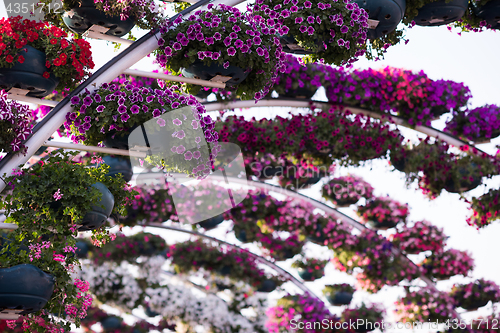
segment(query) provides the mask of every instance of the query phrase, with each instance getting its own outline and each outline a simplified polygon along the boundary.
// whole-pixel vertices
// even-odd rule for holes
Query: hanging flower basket
[[[474,142],[477,144],[482,143],[489,142],[489,140],[495,138],[500,135],[500,107],[493,105],[485,105],[485,106],[467,110],[464,112],[458,112],[453,114],[453,117],[446,125],[445,131]]]
[[[6,153],[13,152],[25,152],[26,148],[22,142],[31,134],[32,122],[31,112],[28,106],[12,101],[7,101],[7,94],[2,90],[0,90],[0,152]]]
[[[369,332],[374,330],[378,327],[381,327],[380,324],[383,320],[383,316],[385,312],[380,304],[373,304],[368,306],[363,303],[359,308],[351,308],[344,310],[341,317],[342,321],[350,323],[356,323],[355,326],[354,331],[358,333],[364,333]],[[362,318],[363,322],[358,321]]]
[[[50,299],[54,290],[55,280],[54,276],[46,273],[32,265],[26,264],[22,264],[7,268],[0,268],[0,310],[11,309],[18,310],[21,315],[39,311],[45,306]]]
[[[96,145],[102,141],[114,148],[128,149],[128,146],[145,146],[149,143],[150,153],[145,160],[153,166],[158,165],[166,171],[186,173],[191,176],[202,176],[208,174],[210,169],[207,164],[216,156],[216,151],[204,143],[216,143],[218,139],[218,134],[212,131],[213,121],[209,116],[202,116],[206,109],[192,96],[182,96],[169,89],[138,88],[128,83],[120,84],[104,84],[92,93],[86,93],[72,98],[71,103],[75,108],[74,112],[69,112],[66,117],[66,126],[73,134],[72,139],[76,142],[80,141],[88,145]],[[122,142],[115,145],[113,140],[118,137]]]
[[[267,95],[275,79],[282,67],[284,56],[281,51],[281,46],[275,34],[266,26],[259,25],[253,16],[242,13],[234,7],[222,5],[214,6],[210,3],[207,10],[200,11],[184,20],[180,17],[161,28],[162,37],[158,42],[157,60],[160,65],[166,67],[174,73],[184,72],[187,76],[201,78],[207,80],[230,79],[225,83],[234,90],[243,99],[260,99]],[[200,87],[188,84],[187,88],[188,92],[195,94],[199,91]],[[208,22],[207,24],[199,24],[196,18]]]
[[[80,81],[89,75],[89,70],[94,67],[90,50],[90,44],[82,39],[73,40],[67,37],[67,33],[62,30],[47,23],[23,20],[21,16],[0,19],[0,89],[8,90],[14,88],[29,90],[27,96],[40,98],[50,94],[55,89],[60,91],[65,88],[74,89]]]
[[[425,26],[437,26],[449,24],[460,19],[465,13],[468,7],[468,0],[453,0],[449,1],[443,0],[434,1],[429,0],[408,2],[405,16],[403,22],[408,24],[414,21],[416,25]]]
[[[449,177],[446,181],[444,185],[445,190],[451,193],[460,193],[469,191],[481,185],[482,181],[482,177],[478,175],[478,168],[476,164],[472,163],[465,166],[458,166],[458,172],[454,176],[456,177]]]
[[[390,240],[403,251],[408,254],[417,254],[425,251],[440,252],[446,244],[446,239],[448,238],[443,232],[443,230],[433,225],[429,222],[424,220],[425,221],[418,221],[411,227],[404,225],[402,230],[390,236]]]
[[[202,227],[206,230],[210,230],[215,228],[216,227],[221,223],[225,220],[224,219],[223,215],[219,215],[198,223],[198,225]]]
[[[175,213],[172,197],[167,189],[155,188],[145,189],[138,187],[134,187],[133,190],[136,193],[130,200],[127,207],[127,213],[122,216],[118,217],[119,223],[124,225],[133,226],[142,221],[149,222],[157,222],[161,223],[170,219],[174,221],[178,219]]]
[[[310,53],[307,58],[314,62],[322,58],[326,63],[339,65],[353,62],[366,51],[362,48],[366,38],[367,22],[368,16],[366,12],[358,7],[357,3],[333,2],[324,3],[318,0],[304,0],[284,2],[272,0],[258,0],[252,8],[252,13],[260,21],[267,24],[282,37],[283,43],[293,53],[305,54]]]
[[[305,260],[298,260],[292,263],[292,267],[297,268],[299,276],[305,281],[314,281],[323,277],[324,275],[324,270],[325,266],[328,262],[328,260],[321,260],[309,258],[305,258]]]
[[[455,300],[455,304],[468,311],[473,311],[488,304],[488,302],[496,303],[500,301],[500,287],[496,283],[482,279],[480,279],[468,284],[460,285],[455,284],[450,292],[450,296]]]
[[[301,253],[304,242],[299,240],[297,233],[285,238],[279,236],[275,234],[264,234],[258,239],[266,253],[277,261],[282,261],[293,258],[297,254]]]
[[[72,31],[81,35],[94,25],[101,26],[108,29],[105,34],[118,37],[121,37],[127,34],[135,25],[134,18],[129,17],[123,21],[120,16],[111,16],[103,11],[99,10],[93,0],[81,0],[81,3],[76,2],[71,8],[62,15],[62,20],[67,27]],[[72,1],[65,1],[64,2],[64,7],[69,7]]]
[[[265,279],[258,288],[257,290],[258,292],[262,292],[269,293],[273,291],[277,288],[277,285],[275,281],[270,279]]]
[[[358,206],[357,211],[358,216],[360,216],[363,223],[367,224],[371,227],[377,229],[384,229],[395,227],[399,222],[405,223],[409,213],[408,204],[404,205],[387,197],[376,197],[366,202],[366,204]]]
[[[133,173],[132,165],[129,157],[125,157],[111,156],[108,155],[102,158],[104,163],[109,166],[107,176],[115,177],[120,173],[122,177],[127,183],[132,179]]]
[[[37,163],[31,167],[7,178],[15,185],[11,194],[7,195],[2,205],[10,214],[12,222],[18,224],[20,230],[24,232],[35,231],[40,234],[56,233],[62,237],[76,236],[76,231],[94,230],[92,237],[96,237],[96,241],[106,239],[106,233],[102,226],[112,211],[123,212],[123,203],[127,194],[124,181],[105,176],[105,169],[101,167],[93,168],[87,168],[82,164],[69,162],[70,153],[59,153]]]
[[[323,288],[323,293],[330,304],[335,305],[333,306],[349,305],[353,297],[355,290],[351,285],[347,284],[335,284],[333,285],[326,285],[324,289]]]
[[[322,84],[326,71],[327,73],[326,66],[314,63],[303,64],[297,57],[291,55],[287,55],[285,61],[286,66],[285,71],[279,75],[273,89],[282,97],[304,99],[311,99]]]
[[[153,0],[147,0],[140,2],[133,1],[119,2],[104,0],[106,1],[80,0],[62,0],[62,9],[64,12],[61,17],[61,8],[51,5],[51,0],[43,0],[44,5],[41,9],[45,15],[45,20],[64,29],[68,29],[78,34],[82,34],[94,25],[100,26],[108,30],[102,32],[108,35],[119,37],[126,35],[136,25],[140,28],[146,30],[150,30],[160,25],[164,22],[165,18],[159,6],[155,4]]]
[[[397,25],[402,21],[406,7],[406,0],[379,0],[375,1],[359,0],[355,0],[359,7],[365,10],[368,14],[370,20],[375,20],[377,24],[375,28],[369,28],[367,32],[367,38],[371,40],[377,39],[388,34],[396,29]]]
[[[468,276],[474,267],[474,259],[466,252],[453,249],[448,250],[440,253],[433,253],[418,265],[421,266],[423,273],[427,276],[432,277],[438,280],[446,280],[453,276],[458,275]]]
[[[474,0],[470,2],[475,5],[474,12],[477,17],[481,22],[485,21],[488,28],[493,29],[500,29],[500,22],[499,24],[500,16],[500,0],[492,0],[481,2],[479,5],[478,2]]]
[[[338,207],[347,207],[358,202],[363,197],[369,200],[373,195],[373,187],[360,177],[354,176],[346,176],[333,179],[323,186],[322,193],[323,198],[329,200]]]

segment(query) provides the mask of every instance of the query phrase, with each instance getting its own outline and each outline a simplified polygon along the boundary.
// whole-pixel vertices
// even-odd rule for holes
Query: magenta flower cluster
[[[31,113],[28,106],[13,101],[7,102],[7,95],[4,90],[0,90],[0,152],[13,152],[26,151],[23,142],[31,133],[32,124],[31,121]]]
[[[500,107],[493,105],[486,105],[484,106],[467,110],[463,112],[457,112],[453,114],[453,118],[447,122],[445,131],[450,132],[454,135],[459,136],[471,141],[480,142],[494,138],[500,135]]]
[[[435,253],[429,256],[422,262],[420,264],[422,272],[426,275],[440,280],[446,280],[453,276],[458,275],[468,276],[474,267],[474,259],[467,252],[454,249],[450,249],[446,251]]]
[[[244,70],[249,76],[238,85],[238,92],[247,94],[248,98],[260,99],[267,94],[278,74],[283,68],[284,55],[279,40],[276,36],[276,29],[267,27],[266,22],[259,22],[247,13],[243,14],[236,8],[224,5],[214,6],[210,3],[207,10],[200,10],[185,18],[181,16],[175,20],[160,28],[162,36],[158,41],[159,48],[157,59],[159,64],[176,72],[183,68],[187,68],[193,63],[202,61],[206,64],[219,64],[226,70],[230,66],[235,66]]]
[[[429,125],[432,120],[447,112],[457,112],[466,106],[471,94],[470,90],[462,83],[444,80],[432,80],[422,71],[417,73],[392,67],[387,67],[379,70],[370,69],[364,70],[346,70],[342,68],[329,68],[330,73],[326,78],[327,97],[332,102],[356,107],[360,107],[379,112],[400,116],[408,121],[410,125]]]
[[[402,230],[390,236],[391,241],[402,250],[409,254],[417,254],[424,251],[441,252],[446,244],[446,239],[449,237],[444,234],[442,229],[431,224],[430,222],[424,220],[416,222],[412,227],[404,225]]]

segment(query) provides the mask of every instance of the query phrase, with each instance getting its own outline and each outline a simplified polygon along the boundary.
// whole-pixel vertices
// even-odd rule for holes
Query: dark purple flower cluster
[[[481,142],[493,138],[500,135],[500,107],[493,105],[486,105],[481,107],[466,110],[465,112],[458,112],[454,114],[452,119],[447,124],[445,131],[451,132],[452,134],[463,137],[470,141]]]
[[[31,133],[32,124],[31,119],[31,113],[28,106],[13,101],[7,102],[7,95],[4,90],[0,90],[0,152],[12,152],[25,151],[25,145],[22,143]]]

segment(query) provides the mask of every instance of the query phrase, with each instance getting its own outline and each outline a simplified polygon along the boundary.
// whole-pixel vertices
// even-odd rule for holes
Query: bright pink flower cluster
[[[439,280],[444,280],[456,275],[461,275],[466,276],[474,269],[474,260],[468,252],[451,249],[440,253],[434,253],[429,256],[422,262],[420,264],[422,271],[425,275],[435,278]]]
[[[357,213],[361,218],[361,221],[364,222],[374,221],[382,223],[383,222],[390,222],[397,223],[401,222],[405,223],[407,218],[409,215],[409,209],[407,204],[402,204],[388,197],[376,197],[366,202],[368,203],[358,206]]]
[[[402,230],[390,236],[391,241],[402,250],[409,254],[416,254],[425,251],[440,252],[446,244],[446,240],[448,237],[444,234],[443,230],[431,224],[430,222],[424,220],[416,222],[412,227],[404,225]]]

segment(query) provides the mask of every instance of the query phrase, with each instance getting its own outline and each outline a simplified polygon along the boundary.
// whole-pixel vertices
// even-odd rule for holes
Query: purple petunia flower
[[[231,39],[230,37],[226,37],[223,42],[226,47],[229,47],[231,44]]]
[[[232,31],[229,35],[230,38],[232,39],[236,39],[238,37],[237,33],[233,32]]]
[[[199,151],[195,151],[193,154],[193,158],[198,159],[201,157],[201,153]]]
[[[299,28],[299,30],[301,33],[305,33],[307,31],[307,27],[305,25],[301,25]]]
[[[163,46],[165,42],[165,40],[164,39],[160,37],[158,40],[158,44],[159,46]]]
[[[125,105],[120,105],[118,108],[118,112],[121,114],[125,114],[123,113],[127,112],[127,107]]]
[[[249,52],[250,48],[249,46],[245,45],[241,48],[241,52],[244,53],[245,53]]]
[[[90,106],[91,105],[93,101],[91,97],[90,96],[86,96],[83,101],[83,105],[88,106]]]
[[[307,8],[311,8],[312,4],[310,1],[305,1],[304,3],[304,7]]]
[[[182,125],[182,121],[179,119],[177,118],[173,120],[172,123],[177,126],[178,126]]]
[[[96,109],[97,112],[103,112],[105,108],[105,106],[103,105],[99,105]]]
[[[213,45],[214,43],[214,38],[212,37],[207,37],[205,40],[205,44],[208,45]]]
[[[222,37],[220,33],[218,32],[216,32],[213,37],[215,40],[221,40]]]
[[[70,99],[72,100],[70,100],[72,105],[76,105],[76,104],[80,103],[80,98],[77,96],[75,96]]]
[[[260,47],[259,46],[256,50],[256,51],[259,56],[263,56],[264,54],[264,50]]]
[[[309,24],[313,24],[315,21],[315,17],[313,16],[309,16],[308,18],[307,16],[307,21]]]
[[[174,50],[179,50],[183,47],[182,46],[179,42],[175,42],[173,45]]]
[[[241,48],[244,44],[242,40],[238,39],[234,42],[234,46],[238,48]]]
[[[203,33],[200,32],[196,34],[196,39],[199,41],[203,41],[204,39],[204,37]]]
[[[95,94],[94,99],[94,100],[96,103],[100,103],[102,102],[102,98],[99,94]]]
[[[236,49],[233,47],[231,47],[227,49],[228,55],[230,56],[234,56],[236,53]]]
[[[155,97],[154,95],[150,95],[146,97],[146,102],[149,103],[153,102]]]
[[[130,110],[131,110],[132,115],[133,114],[135,114],[139,113],[140,109],[139,106],[135,105],[133,105]]]
[[[179,108],[180,104],[179,102],[173,102],[171,105],[172,109],[176,109]]]
[[[253,43],[256,45],[261,45],[262,40],[261,39],[260,37],[254,37],[253,39]]]
[[[127,120],[131,117],[126,113],[125,113],[121,115],[121,118],[122,122],[127,122]]]
[[[342,26],[340,30],[342,34],[343,33],[347,33],[349,30],[349,28],[348,27],[344,25],[345,26]]]
[[[238,25],[234,25],[232,28],[233,31],[237,33],[237,32],[241,31],[241,29]]]
[[[195,140],[196,143],[200,143],[201,142],[201,138],[200,137],[196,137]]]
[[[153,112],[153,117],[157,118],[158,117],[162,114],[161,113],[159,109],[154,109]]]
[[[170,46],[166,46],[168,47],[165,47],[164,52],[166,56],[171,56],[172,54],[172,50]]]
[[[179,139],[183,139],[186,135],[184,131],[182,130],[176,133],[176,137]]]
[[[217,60],[220,56],[221,54],[218,52],[214,52],[212,55],[212,60]]]
[[[177,153],[177,147],[175,146],[174,145],[171,149],[171,150],[173,153]]]
[[[226,61],[223,65],[224,69],[227,69],[230,65],[229,61]]]
[[[343,46],[345,43],[345,42],[342,38],[337,41],[337,42],[339,46]]]
[[[192,120],[191,124],[192,128],[196,130],[197,129],[199,128],[199,122],[195,120]]]
[[[302,23],[303,22],[303,18],[302,17],[298,17],[295,19],[295,23],[298,24]]]
[[[142,111],[145,113],[147,113],[149,111],[149,107],[147,105],[143,105],[142,107]]]
[[[185,160],[189,161],[190,160],[193,158],[193,154],[189,151],[187,151],[184,155]]]

